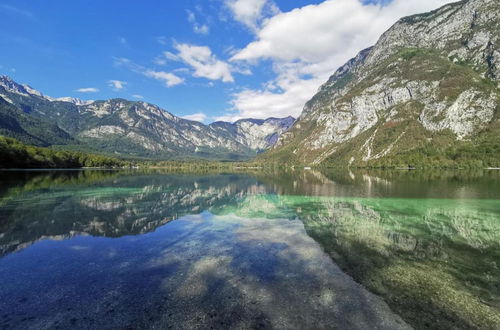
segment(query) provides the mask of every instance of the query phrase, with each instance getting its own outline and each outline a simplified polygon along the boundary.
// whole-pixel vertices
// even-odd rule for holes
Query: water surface
[[[187,174],[158,172],[96,171],[1,172],[0,181],[0,328],[62,328],[298,328],[386,329],[425,328],[500,328],[500,175],[497,171],[461,172],[319,172],[315,171]]]

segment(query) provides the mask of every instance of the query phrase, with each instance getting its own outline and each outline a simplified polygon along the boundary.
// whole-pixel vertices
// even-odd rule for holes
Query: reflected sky
[[[500,324],[500,204],[499,177],[497,172],[421,172],[325,172],[310,171],[280,172],[175,174],[158,172],[73,171],[34,173],[1,172],[0,197],[0,326],[10,328],[152,328],[289,328],[396,329],[433,324],[443,328],[494,328]]]

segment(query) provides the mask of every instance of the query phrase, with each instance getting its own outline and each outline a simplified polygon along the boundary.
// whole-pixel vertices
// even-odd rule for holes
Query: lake
[[[500,329],[500,171],[349,171],[262,171],[235,173],[171,173],[164,171],[123,171],[85,170],[79,171],[0,171],[0,329],[104,328],[243,329],[405,329],[413,328]]]

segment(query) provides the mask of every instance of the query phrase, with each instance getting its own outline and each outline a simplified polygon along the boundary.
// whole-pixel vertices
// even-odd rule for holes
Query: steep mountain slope
[[[399,21],[381,37],[374,47],[361,51],[356,57],[340,68],[305,106],[303,112],[291,130],[284,134],[264,159],[284,162],[288,161],[313,164],[390,165],[463,161],[482,162],[486,165],[497,165],[500,160],[500,85],[500,3],[496,0],[469,0],[450,4],[432,12],[404,18]]]
[[[66,132],[58,127],[57,125],[49,123],[37,118],[27,115],[23,111],[12,105],[0,96],[0,135],[15,138],[31,145],[42,146],[47,146],[57,144],[68,144],[75,143],[75,140]]]
[[[234,123],[220,122],[215,122],[209,125],[213,129],[221,133],[230,135],[233,139],[252,150],[263,151],[274,145],[277,141],[280,135],[286,132],[293,124],[295,120],[292,116],[284,118],[269,118],[264,120],[258,119],[243,119],[239,120]]]
[[[21,85],[4,76],[0,78],[0,97],[25,117],[33,120],[50,122],[76,139],[79,143],[78,148],[122,155],[162,159],[171,158],[206,158],[235,160],[246,159],[268,148],[277,141],[279,135],[286,131],[293,123],[293,118],[259,120],[249,119],[231,123],[219,122],[209,125],[180,118],[154,105],[144,102],[134,102],[121,99],[114,99],[103,101],[85,101],[69,98],[54,99],[43,94],[26,85]],[[72,142],[61,141],[53,144],[67,144]],[[38,139],[44,139],[44,133],[40,132]],[[21,138],[23,142],[32,143],[28,139]]]

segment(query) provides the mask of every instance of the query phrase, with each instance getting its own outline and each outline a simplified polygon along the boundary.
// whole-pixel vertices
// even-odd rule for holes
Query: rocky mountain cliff
[[[393,165],[426,162],[444,162],[460,160],[482,160],[486,165],[498,162],[500,157],[500,83],[500,2],[496,0],[469,0],[450,4],[429,13],[403,18],[381,36],[375,46],[364,50],[334,73],[313,98],[306,104],[300,117],[292,128],[282,136],[272,150],[263,158],[274,161],[312,164],[361,165]]]
[[[293,125],[294,119],[290,117],[281,119],[271,118],[266,120],[244,119],[234,123],[218,122],[208,125],[178,117],[154,105],[144,102],[134,102],[122,99],[113,99],[102,101],[86,101],[70,98],[55,99],[47,96],[26,85],[20,85],[4,75],[0,80],[0,115],[7,116],[14,121],[29,119],[29,124],[13,126],[0,125],[0,133],[17,138],[24,142],[43,146],[55,144],[72,144],[74,148],[131,156],[162,159],[171,158],[207,158],[236,160],[248,158],[272,146],[281,134]],[[38,128],[51,126],[43,131]],[[61,137],[56,139],[53,135]]]
[[[290,116],[285,118],[269,118],[264,120],[260,119],[242,119],[232,123],[218,121],[209,125],[210,127],[221,134],[227,134],[235,140],[253,150],[263,151],[273,146],[277,142],[278,138],[290,128],[296,120]]]

